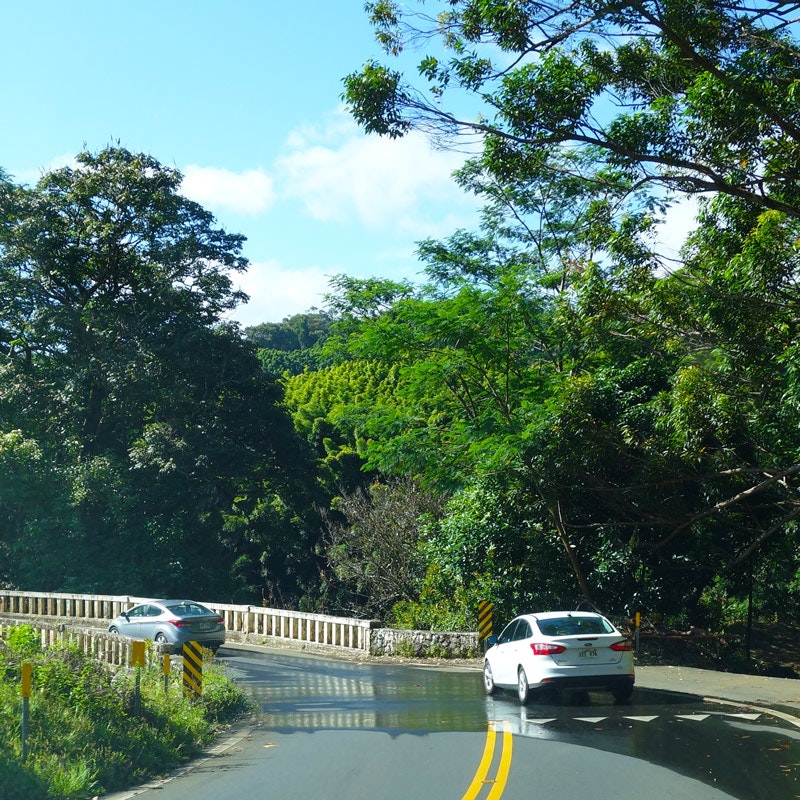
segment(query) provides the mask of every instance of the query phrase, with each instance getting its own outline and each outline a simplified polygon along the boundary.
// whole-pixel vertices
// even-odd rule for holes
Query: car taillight
[[[633,643],[627,639],[622,641],[618,642],[611,645],[610,648],[615,651],[633,651]]]
[[[552,643],[544,643],[534,642],[530,644],[534,656],[537,656],[558,654],[563,652],[567,649],[564,646]]]
[[[180,628],[185,627],[190,625],[191,623],[183,620],[177,619],[172,619],[168,622],[176,627]]]

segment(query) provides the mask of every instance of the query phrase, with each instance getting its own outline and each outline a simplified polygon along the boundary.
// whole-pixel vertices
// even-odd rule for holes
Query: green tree
[[[325,312],[316,312],[291,316],[278,323],[264,323],[244,329],[244,337],[258,346],[259,357],[265,372],[271,375],[280,376],[285,373],[296,375],[301,373],[306,369],[317,370],[326,363],[322,352],[333,318]]]
[[[78,437],[81,457],[87,458],[116,445],[114,423],[127,412],[126,403],[130,395],[141,408],[140,393],[122,394],[116,387],[155,389],[159,354],[181,345],[181,325],[188,331],[217,323],[222,315],[244,297],[233,290],[227,271],[247,266],[239,254],[243,238],[213,228],[210,214],[178,194],[181,175],[158,164],[154,159],[110,148],[97,155],[80,154],[77,168],[65,168],[46,174],[33,189],[6,185],[2,195],[2,282],[5,353],[23,385],[16,389],[38,399],[37,378],[67,387],[62,407],[42,408],[40,430],[66,438]],[[142,354],[142,344],[150,338],[154,344]],[[49,405],[55,393],[44,393]]]
[[[596,148],[601,159],[624,170],[632,180],[663,186],[670,192],[720,193],[796,217],[800,214],[796,172],[800,142],[800,119],[795,94],[800,55],[793,32],[791,7],[783,4],[761,6],[705,0],[699,5],[677,0],[606,5],[562,3],[544,6],[507,0],[457,0],[437,3],[439,14],[427,3],[420,13],[391,0],[380,0],[366,4],[378,38],[389,56],[397,56],[411,45],[422,42],[431,49],[418,62],[419,79],[413,83],[396,70],[372,60],[345,79],[345,98],[356,120],[371,132],[397,137],[416,127],[444,136],[478,134],[502,174],[510,174],[517,160],[555,145]],[[476,103],[464,103],[464,94]]]
[[[648,608],[683,609],[697,620],[703,612],[704,593],[722,585],[738,596],[746,595],[754,559],[760,584],[754,588],[765,612],[776,609],[776,586],[786,583],[786,555],[795,545],[797,534],[797,409],[794,403],[790,353],[794,337],[797,222],[778,212],[749,208],[738,199],[721,196],[707,206],[686,255],[686,267],[669,276],[640,278],[635,292],[630,285],[586,284],[578,302],[586,323],[600,322],[605,330],[603,357],[590,372],[566,383],[551,425],[541,428],[530,453],[543,469],[556,464],[562,522],[575,532],[571,540],[591,559],[590,583],[598,587],[615,583],[621,597]],[[784,608],[795,600],[784,592]]]
[[[1,564],[0,581],[13,584],[21,575],[52,574],[63,568],[63,555],[50,546],[44,550],[36,543],[71,539],[77,527],[77,519],[63,475],[35,440],[25,438],[20,430],[14,430],[0,434],[0,527],[3,532],[0,543]]]
[[[330,315],[325,312],[311,312],[303,314],[298,314],[285,318],[281,323],[265,323],[245,328],[244,333],[245,338],[262,348],[273,350],[288,351],[312,348],[315,344],[323,342],[327,337],[332,319]]]
[[[369,431],[363,410],[377,404],[386,409],[394,408],[395,401],[394,394],[396,371],[385,363],[363,360],[347,360],[335,365],[289,377],[285,380],[285,403],[291,414],[296,431],[308,442],[316,454],[319,478],[332,494],[352,491],[375,478],[374,472],[363,469]]]
[[[463,186],[487,200],[480,233],[458,232],[444,242],[426,241],[419,246],[430,282],[415,293],[404,287],[346,284],[337,301],[352,356],[378,360],[395,370],[396,384],[388,404],[372,400],[357,413],[351,410],[345,417],[360,420],[368,466],[388,474],[414,474],[450,492],[472,484],[483,476],[509,473],[527,475],[527,517],[537,530],[547,530],[562,542],[562,553],[577,582],[571,595],[592,595],[586,576],[594,549],[585,547],[582,559],[575,554],[576,529],[565,527],[561,501],[564,474],[531,453],[555,422],[571,384],[582,380],[608,358],[609,318],[584,307],[584,295],[611,295],[612,270],[599,263],[623,261],[628,270],[618,270],[621,285],[636,284],[651,259],[646,240],[654,204],[625,185],[622,175],[600,172],[593,183],[574,176],[574,169],[590,170],[587,160],[555,152],[505,181],[499,181],[483,158],[470,161],[458,176]]]
[[[450,498],[442,516],[426,525],[419,544],[420,555],[427,567],[418,600],[404,602],[395,607],[395,614],[410,628],[457,630],[476,630],[479,602],[485,600],[493,602],[495,619],[502,622],[529,608],[575,607],[580,601],[580,593],[570,572],[562,567],[561,544],[553,526],[542,523],[538,498],[529,496],[529,487],[521,470],[507,470],[501,473],[479,475]]]
[[[111,147],[97,154],[81,153],[77,166],[46,173],[34,188],[0,184],[0,350],[3,378],[0,393],[0,430],[18,429],[39,448],[60,478],[77,523],[25,541],[33,554],[59,553],[62,557],[29,559],[30,570],[12,576],[18,582],[77,590],[246,594],[262,583],[269,530],[252,521],[242,528],[248,505],[292,506],[305,472],[304,451],[281,407],[281,387],[261,374],[254,347],[243,341],[237,329],[220,321],[244,297],[233,288],[229,273],[247,266],[240,252],[243,238],[216,228],[211,214],[179,194],[181,175],[150,157]]]
[[[571,279],[558,312],[544,314],[554,334],[556,320],[569,321],[555,341],[568,343],[566,369],[551,370],[536,403],[547,404],[505,442],[522,457],[528,477],[590,585],[615,601],[694,609],[711,586],[741,592],[755,558],[762,596],[774,604],[777,581],[787,582],[785,558],[797,536],[798,505],[794,484],[797,469],[796,284],[798,114],[794,96],[800,54],[787,6],[754,7],[710,2],[689,9],[682,1],[601,7],[563,4],[546,8],[500,0],[457,0],[417,14],[388,0],[367,5],[386,53],[396,56],[413,43],[427,43],[416,83],[376,61],[345,79],[345,100],[366,130],[394,137],[417,127],[443,139],[475,133],[483,144],[479,186],[497,185],[496,198],[512,190],[518,208],[531,176],[543,168],[573,175],[579,196],[595,197],[589,240],[599,245],[593,259],[560,259]],[[683,267],[664,277],[665,263],[643,238],[660,210],[650,199],[631,210],[631,192],[644,186],[666,199],[688,193],[709,195]],[[535,210],[533,230],[573,203],[570,192],[554,191]],[[475,276],[493,256],[474,238],[473,257],[452,260]],[[571,251],[570,214],[551,242],[563,257]],[[480,434],[472,452],[483,452],[491,438]],[[531,237],[542,256],[548,237]],[[454,325],[452,341],[469,342]],[[432,244],[447,266],[447,248]],[[453,414],[442,427],[452,433]]]
[[[755,593],[763,598],[763,609],[784,610],[797,601],[785,592],[781,603],[775,601],[778,586],[786,586],[787,563],[797,570],[796,558],[786,558],[796,545],[800,500],[795,484],[800,456],[795,351],[797,308],[797,220],[778,212],[759,209],[732,198],[719,197],[705,208],[698,231],[691,240],[685,269],[662,282],[652,297],[652,316],[686,332],[681,341],[682,360],[673,382],[669,412],[663,418],[683,459],[697,470],[704,501],[690,518],[666,532],[656,545],[661,553],[700,529],[720,528],[719,574],[741,597],[754,564],[761,577]]]

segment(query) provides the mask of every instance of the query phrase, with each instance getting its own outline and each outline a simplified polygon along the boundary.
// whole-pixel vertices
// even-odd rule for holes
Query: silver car
[[[188,600],[154,600],[137,605],[119,615],[109,624],[108,631],[113,634],[117,634],[131,638],[149,640],[164,645],[173,652],[179,652],[186,641],[195,641],[215,652],[226,640],[225,620],[217,613],[196,602]]]
[[[607,690],[619,701],[627,701],[631,696],[635,680],[632,643],[604,617],[596,613],[560,611],[521,615],[510,622],[498,637],[488,637],[490,647],[484,655],[484,686],[486,693],[491,695],[499,688],[516,690],[521,704],[527,704],[533,690],[574,688]]]

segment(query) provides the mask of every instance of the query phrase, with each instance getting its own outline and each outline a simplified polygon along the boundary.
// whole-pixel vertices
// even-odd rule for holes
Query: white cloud
[[[54,157],[46,164],[42,165],[36,169],[26,170],[20,174],[12,175],[14,180],[25,185],[34,185],[47,173],[66,167],[74,169],[80,167],[73,153],[65,153]]]
[[[335,121],[323,132],[314,128],[295,131],[288,141],[290,152],[277,161],[276,178],[281,193],[300,200],[311,217],[322,222],[355,221],[373,231],[395,231],[414,236],[434,235],[442,230],[450,231],[472,217],[476,203],[455,184],[451,176],[453,171],[463,164],[464,154],[434,149],[423,134],[415,132],[397,140],[360,134],[354,126]]]
[[[656,227],[656,235],[658,246],[658,251],[668,258],[673,259],[679,259],[680,250],[685,243],[687,238],[697,227],[697,216],[699,208],[699,196],[686,195],[679,198],[670,206],[665,215],[664,221]]]
[[[263,169],[253,169],[238,173],[224,169],[194,165],[190,165],[183,169],[184,178],[181,187],[182,193],[187,197],[213,210],[223,209],[243,214],[255,214],[265,211],[274,201],[273,179]]]
[[[313,307],[321,307],[324,294],[328,292],[328,276],[319,267],[311,267],[303,269],[288,269],[273,260],[267,262],[251,263],[247,273],[238,273],[232,276],[235,287],[250,295],[250,301],[233,312],[230,316],[245,326],[255,325],[267,322],[278,322],[289,316],[308,312]]]
[[[47,165],[42,169],[42,173],[67,167],[74,169],[76,169],[80,166],[74,153],[65,153],[54,157],[53,157]]]

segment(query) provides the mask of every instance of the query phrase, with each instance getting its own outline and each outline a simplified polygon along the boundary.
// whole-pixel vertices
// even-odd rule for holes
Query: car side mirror
[[[498,640],[498,636],[496,635],[492,635],[488,637],[487,637],[485,641],[486,645],[489,647],[491,647],[497,644]]]

